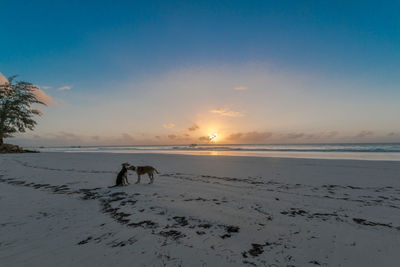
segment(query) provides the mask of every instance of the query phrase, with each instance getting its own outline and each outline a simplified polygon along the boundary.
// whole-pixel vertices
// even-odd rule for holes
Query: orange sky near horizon
[[[359,95],[365,88],[361,82],[356,86],[349,86],[346,81],[331,80],[302,73],[271,70],[268,65],[256,64],[249,64],[244,66],[202,67],[175,70],[147,80],[115,85],[111,96],[106,90],[95,94],[86,94],[75,87],[65,91],[41,87],[40,97],[51,105],[42,108],[44,114],[39,119],[35,131],[17,135],[16,142],[23,145],[121,145],[214,143],[219,144],[317,143],[334,142],[393,142],[400,141],[400,127],[395,112],[400,113],[399,107],[394,99],[379,95]],[[217,138],[210,138],[212,134],[217,134]]]

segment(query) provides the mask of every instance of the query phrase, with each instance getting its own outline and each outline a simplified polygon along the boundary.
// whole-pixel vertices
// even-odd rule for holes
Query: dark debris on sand
[[[264,251],[264,247],[268,246],[273,245],[273,243],[267,242],[263,243],[265,244],[261,244],[253,243],[251,245],[252,247],[247,251],[242,252],[242,256],[245,258],[248,258],[248,255],[250,255],[254,257],[256,257],[263,253]]]
[[[90,235],[89,237],[79,242],[78,245],[82,245],[88,243],[92,238]]]
[[[145,221],[141,221],[137,223],[129,223],[128,226],[135,227],[151,228],[155,228],[158,227],[158,224],[150,220],[143,220]]]
[[[179,231],[175,230],[170,230],[168,231],[162,231],[158,233],[160,235],[167,238],[171,238],[175,240],[179,239],[180,238],[185,237],[186,235]]]
[[[353,218],[353,221],[357,223],[358,224],[369,226],[380,226],[392,228],[393,226],[390,224],[380,223],[374,222],[359,218]]]
[[[173,218],[176,222],[176,224],[174,225],[185,226],[189,224],[187,219],[185,218],[187,217],[181,216],[174,216]]]

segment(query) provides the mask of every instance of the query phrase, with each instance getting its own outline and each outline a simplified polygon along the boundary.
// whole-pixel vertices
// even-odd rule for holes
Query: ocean
[[[353,144],[286,144],[278,145],[274,144],[250,145],[219,145],[215,144],[199,145],[195,144],[189,145],[149,145],[127,146],[82,146],[60,147],[43,147],[37,149],[42,152],[92,152],[115,153],[160,153],[173,154],[196,155],[231,156],[275,157],[330,159],[346,159],[369,160],[391,160],[400,161],[400,143],[361,143]]]

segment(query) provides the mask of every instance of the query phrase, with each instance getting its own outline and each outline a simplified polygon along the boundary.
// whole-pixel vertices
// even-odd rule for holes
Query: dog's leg
[[[148,173],[149,181],[150,179],[149,184],[152,184],[152,180],[151,173]]]
[[[141,179],[140,175],[138,173],[138,178],[136,184],[139,184]]]

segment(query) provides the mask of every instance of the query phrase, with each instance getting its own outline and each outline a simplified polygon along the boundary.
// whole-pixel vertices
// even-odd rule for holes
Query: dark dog
[[[129,165],[128,163],[124,163],[123,162],[122,167],[121,171],[118,174],[116,180],[116,184],[113,186],[112,187],[118,186],[122,186],[127,185],[129,184],[128,179],[128,169]]]

